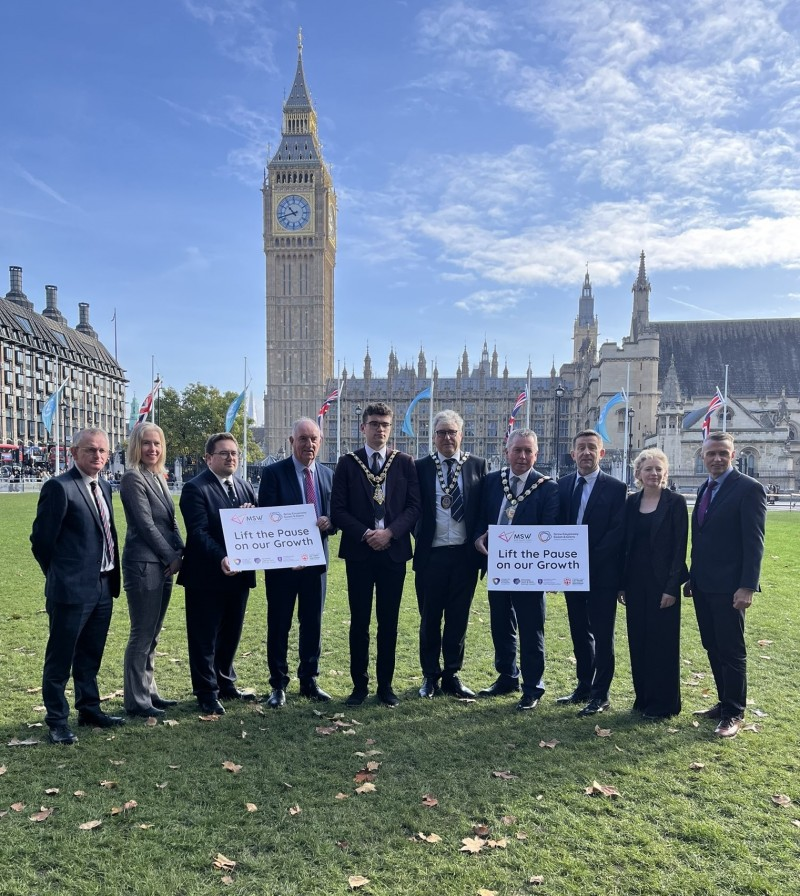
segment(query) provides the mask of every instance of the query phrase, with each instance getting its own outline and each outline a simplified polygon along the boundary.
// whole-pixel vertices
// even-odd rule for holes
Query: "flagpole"
[[[57,397],[55,411],[55,425],[54,429],[55,451],[54,475],[58,476],[60,472],[60,446],[59,442],[60,434],[60,401],[57,393]],[[57,371],[59,366],[57,363]],[[57,384],[57,389],[59,388]]]
[[[725,374],[723,402],[723,422],[722,431],[727,432],[727,414],[728,392],[728,379],[729,365],[725,364]]]
[[[337,461],[341,454],[341,406],[343,394],[343,384],[341,380],[341,371],[340,362],[337,361],[337,381],[339,393],[339,398],[337,404],[337,446],[336,455]]]
[[[526,409],[526,429],[530,430],[531,426],[531,368],[530,357],[527,373],[527,385],[526,392],[527,396]]]
[[[247,480],[247,446],[248,424],[248,407],[247,396],[245,393],[245,410],[243,422],[243,443],[242,474],[244,479]],[[247,373],[247,359],[245,355],[244,362],[244,388],[246,393],[248,388]]]
[[[431,454],[433,449],[433,421],[434,415],[433,411],[434,405],[434,383],[433,376],[431,376],[430,385],[431,394],[429,412],[429,438],[428,453]]]
[[[154,412],[155,396],[152,396],[151,406],[149,411],[150,415],[151,422],[155,422]],[[154,361],[154,355],[151,355],[151,383],[155,384]],[[145,417],[146,422],[147,417]]]
[[[624,432],[623,474],[625,485],[629,484],[628,470],[629,456],[629,430],[630,416],[628,412],[629,405],[630,375],[630,362],[627,362],[627,373],[626,378],[625,401]]]

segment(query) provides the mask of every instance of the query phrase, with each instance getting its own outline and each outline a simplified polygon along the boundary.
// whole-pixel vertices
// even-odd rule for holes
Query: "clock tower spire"
[[[294,82],[283,106],[281,141],[266,170],[263,186],[263,230],[266,265],[266,349],[265,440],[268,453],[275,455],[286,449],[290,424],[301,415],[314,418],[324,394],[324,383],[334,375],[334,275],[336,240],[336,197],[329,169],[324,161],[317,131],[317,116],[306,82],[303,64],[302,30],[298,31],[298,57]]]

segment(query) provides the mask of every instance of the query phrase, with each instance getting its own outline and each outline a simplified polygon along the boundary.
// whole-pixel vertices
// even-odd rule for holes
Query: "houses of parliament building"
[[[263,186],[263,228],[266,263],[266,368],[264,448],[272,457],[286,454],[291,423],[299,416],[315,417],[325,397],[340,388],[339,407],[334,404],[323,423],[325,439],[322,461],[335,462],[337,449],[351,450],[361,445],[360,413],[369,401],[384,400],[395,409],[394,446],[417,457],[429,452],[429,401],[421,401],[413,410],[413,437],[402,433],[400,424],[412,400],[426,387],[432,387],[434,409],[455,408],[465,419],[464,449],[487,458],[492,465],[501,464],[508,418],[518,396],[525,390],[529,397],[516,416],[516,427],[529,421],[539,438],[539,470],[564,473],[569,467],[572,435],[582,428],[594,428],[605,403],[629,383],[629,406],[618,405],[607,420],[606,465],[623,479],[622,459],[649,445],[666,451],[673,482],[688,489],[702,476],[700,425],[684,428],[684,417],[707,404],[728,373],[728,402],[712,423],[712,429],[725,427],[735,438],[740,469],[784,490],[796,491],[800,456],[800,318],[663,322],[650,320],[650,284],[642,251],[633,281],[630,332],[618,342],[597,343],[598,325],[589,270],[576,293],[572,359],[544,375],[500,369],[497,346],[484,343],[471,359],[466,346],[456,371],[438,370],[421,349],[415,363],[403,362],[390,348],[384,374],[366,346],[362,370],[334,371],[334,280],[337,210],[335,187],[319,143],[316,112],[307,87],[300,41],[296,74],[284,106],[280,142],[265,171]]]

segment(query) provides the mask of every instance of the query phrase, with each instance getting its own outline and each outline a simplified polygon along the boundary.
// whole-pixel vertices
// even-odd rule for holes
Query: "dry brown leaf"
[[[331,727],[319,726],[315,728],[315,733],[321,736],[329,736],[337,732],[337,727]]]
[[[476,854],[480,852],[486,844],[486,840],[479,837],[475,837],[471,838],[467,837],[468,838],[462,838],[461,842],[463,844],[460,850],[472,854]]]
[[[349,842],[345,840],[336,840],[336,846],[345,852],[349,847]]]
[[[213,862],[213,867],[219,870],[224,870],[229,871],[235,869],[237,863],[234,861],[229,859],[221,853],[218,853]]]
[[[362,794],[376,791],[376,785],[371,782],[366,782],[354,790],[357,794]]]
[[[215,714],[211,714],[209,715],[200,715],[199,720],[206,722],[217,722],[221,717]]]
[[[48,818],[53,814],[54,810],[53,808],[49,808],[41,807],[40,811],[29,817],[29,820],[33,822],[42,822]]]
[[[148,727],[155,727],[157,724],[157,719],[154,717],[148,717],[145,722],[145,726]]]
[[[370,883],[370,879],[367,878],[361,875],[352,875],[348,877],[348,882],[350,889],[356,889],[364,886]]]
[[[242,767],[229,760],[225,760],[222,764],[222,767],[236,775],[241,771]]]
[[[46,795],[55,795],[59,793],[61,789],[54,787],[52,788],[48,788],[44,791]]]
[[[690,764],[689,769],[692,770],[700,770],[705,768],[705,764],[699,761],[695,761]]]
[[[102,825],[102,821],[96,819],[83,823],[78,826],[80,830],[92,830]]]
[[[516,839],[522,841],[526,840],[528,836],[526,832],[522,831],[520,831],[516,833]]]
[[[375,780],[377,776],[374,773],[363,770],[357,773],[354,778],[354,782],[361,783]]]
[[[514,780],[519,777],[515,775],[509,771],[505,770],[506,771],[496,771],[492,772],[492,777],[493,777],[505,780]]]
[[[6,744],[10,747],[19,746],[28,746],[37,745],[39,742],[39,740],[33,738],[19,739],[15,737]]]
[[[126,761],[125,759],[121,759],[115,760],[111,759],[113,760],[109,760],[110,764],[114,765],[115,766],[120,766],[124,765]]]
[[[507,848],[508,842],[507,838],[502,838],[498,839],[489,839],[486,844],[491,848],[498,848],[503,849]]]
[[[668,727],[665,731],[670,734],[678,733],[679,729],[674,727]]]
[[[422,804],[426,807],[431,808],[435,807],[439,805],[439,801],[434,796],[430,794],[423,795]]]
[[[151,823],[143,823],[138,825],[139,829],[146,830],[151,828],[155,826]]]
[[[371,761],[366,764],[366,770],[374,772],[380,768],[381,763],[376,761]]]
[[[179,725],[179,721],[172,719],[164,719],[162,722],[163,725],[170,727],[174,727]]]
[[[25,804],[21,802],[16,802],[9,807],[16,812],[22,812],[25,808]]]
[[[99,786],[106,789],[112,789],[117,786],[117,782],[109,780],[104,780],[99,782]]]
[[[751,723],[742,727],[740,731],[745,731],[749,732],[760,733],[761,729],[756,723]]]
[[[122,807],[112,807],[110,814],[113,816],[118,815],[130,810],[138,807],[138,803],[134,800],[130,800],[125,803]]]
[[[542,748],[554,749],[560,742],[560,741],[556,739],[552,739],[548,741],[541,740],[539,743],[539,747]]]
[[[586,788],[584,792],[588,795],[601,795],[612,798],[620,796],[619,792],[615,788],[605,785],[603,785],[596,781],[593,781],[592,785]]]
[[[224,885],[229,886],[234,883],[234,878],[229,875],[224,875],[219,879]]]
[[[498,891],[494,891],[483,888],[480,888],[477,892],[477,896],[498,896]]]
[[[84,797],[86,795],[84,791],[80,790],[76,790],[73,794],[76,798],[80,799]]]
[[[293,789],[293,785],[289,783],[285,782],[284,781],[282,785],[285,789],[290,790],[288,789]]]
[[[257,805],[253,803],[246,803],[245,806],[248,813],[252,813],[257,811]]]
[[[489,836],[490,830],[488,826],[484,824],[477,824],[472,827],[472,831],[476,836],[485,838]]]
[[[777,805],[784,807],[791,805],[792,799],[787,795],[778,793],[772,796],[772,802]]]
[[[516,816],[511,815],[507,815],[500,818],[501,821],[504,825],[509,826],[516,824],[518,820]]]
[[[544,877],[541,875],[535,875],[528,879],[528,884],[533,885],[540,885],[544,883]]]
[[[426,842],[431,844],[441,842],[441,837],[435,833],[431,833],[427,835],[422,832],[418,832],[415,839]]]
[[[754,715],[759,718],[762,718],[767,717],[767,713],[761,710],[757,709],[752,709],[751,711],[753,715]]]
[[[370,738],[369,738],[364,742],[369,746],[373,746],[377,743],[376,739]]]
[[[172,770],[175,770],[180,769],[181,766],[179,765],[169,765],[168,768]]]
[[[764,639],[760,639],[762,640],[758,640],[757,645],[760,647],[765,647],[770,646],[774,643],[772,640]]]
[[[168,782],[163,782],[155,785],[156,789],[160,789],[162,790],[167,788],[168,784]]]
[[[40,722],[37,722],[33,723],[27,723],[26,727],[29,729],[34,728],[42,728],[43,724]]]
[[[288,808],[288,812],[291,816],[295,816],[301,814],[302,810],[299,805],[295,804],[294,806]]]
[[[336,794],[335,799],[339,800],[343,800],[349,798],[349,794],[343,793],[344,792],[340,792]]]
[[[3,766],[0,766],[0,775],[4,775],[7,771],[7,767],[5,765],[1,765]]]
[[[691,723],[693,728],[699,728],[699,724],[700,724],[697,720],[693,720]]]
[[[596,735],[599,737],[610,737],[612,733],[610,729],[601,728],[599,725],[596,725],[594,730]]]
[[[791,824],[796,827],[800,828],[800,819],[794,819],[796,820],[792,820]]]

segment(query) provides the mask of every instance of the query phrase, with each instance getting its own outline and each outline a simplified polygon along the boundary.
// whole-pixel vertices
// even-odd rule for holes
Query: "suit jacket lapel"
[[[657,507],[653,512],[653,522],[651,527],[650,538],[651,545],[655,547],[658,542],[660,528],[667,518],[669,499],[665,492],[662,491]]]
[[[368,497],[370,504],[372,504],[374,491],[366,476],[360,466],[357,463],[357,474],[363,485],[364,490]],[[360,459],[364,465],[364,466],[368,468],[368,458],[366,448],[364,447],[358,449],[355,453]],[[388,448],[387,450],[387,458],[388,456]]]
[[[604,474],[600,471],[592,489],[583,514],[583,522],[585,523],[594,505],[598,500],[604,484],[603,482]],[[577,481],[577,473],[576,477],[575,481]]]

